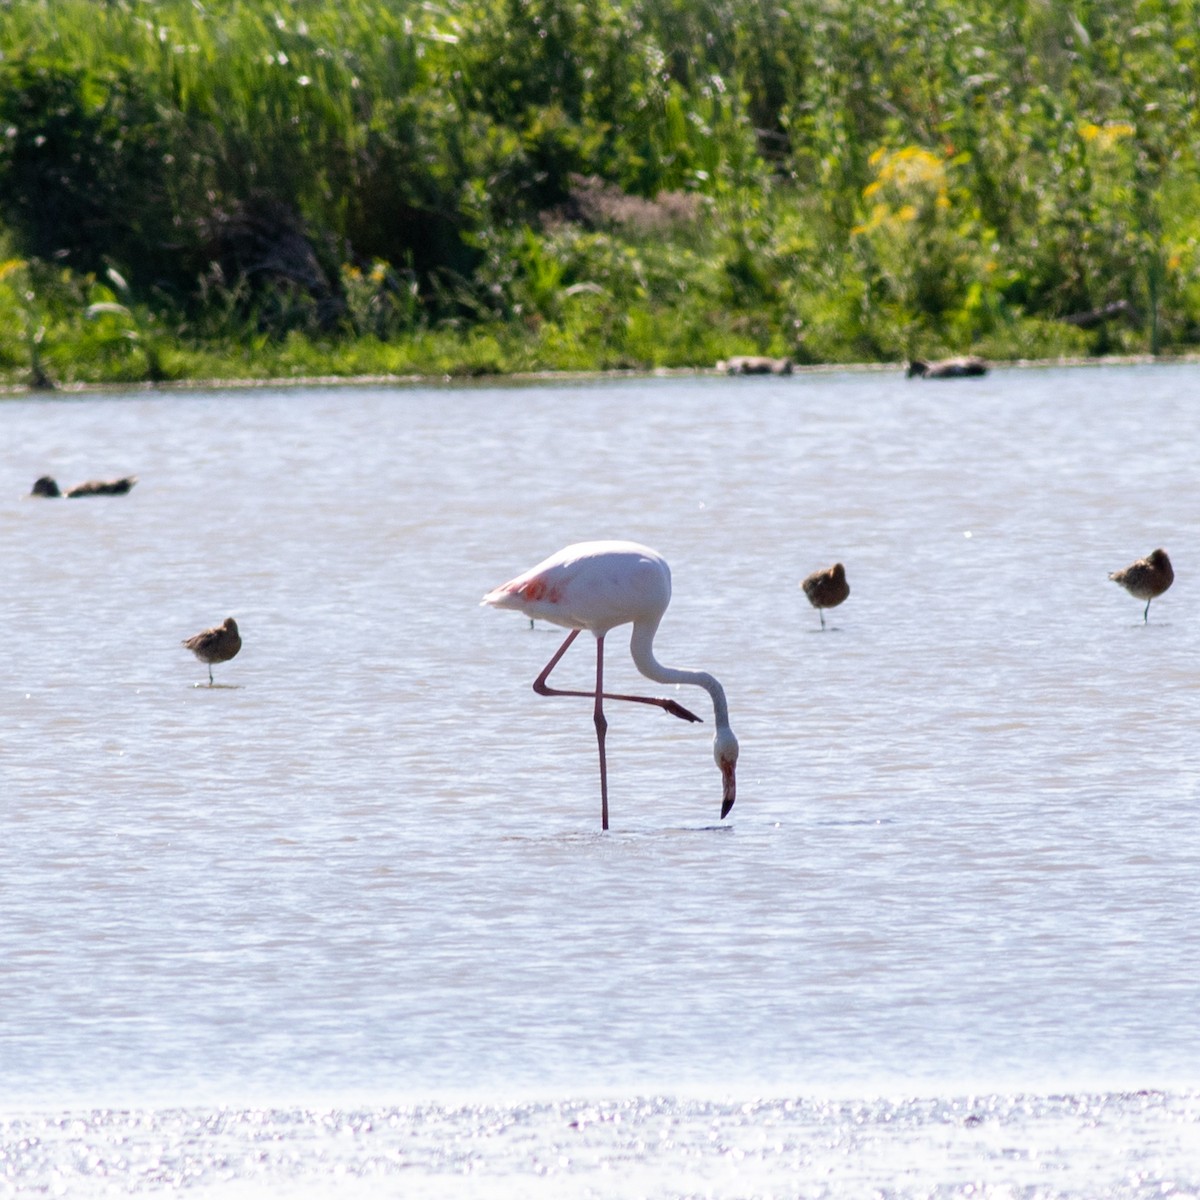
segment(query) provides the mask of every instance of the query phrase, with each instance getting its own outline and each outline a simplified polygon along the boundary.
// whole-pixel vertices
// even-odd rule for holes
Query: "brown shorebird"
[[[800,585],[813,607],[817,609],[821,620],[821,628],[825,627],[823,609],[836,607],[846,600],[850,593],[843,564],[839,562],[826,569],[814,572],[805,578]]]
[[[1123,587],[1137,599],[1145,599],[1144,623],[1148,623],[1148,612],[1151,600],[1163,593],[1173,584],[1174,574],[1170,560],[1165,550],[1158,548],[1145,558],[1138,560],[1121,570],[1110,573],[1109,578]]]
[[[213,686],[212,664],[226,662],[236,656],[242,645],[236,621],[229,616],[221,625],[203,631],[183,641],[182,645],[192,651],[200,661],[208,664],[209,678],[209,685]]]
[[[43,476],[36,480],[29,495],[51,498],[57,498],[65,495],[68,499],[96,495],[119,495],[128,493],[137,481],[136,475],[107,481],[88,481],[69,488],[65,493],[61,492],[57,483],[53,477]]]
[[[909,363],[906,374],[910,378],[915,376],[925,378],[956,378],[985,375],[989,367],[985,360],[976,356],[965,356],[934,362],[916,359]]]

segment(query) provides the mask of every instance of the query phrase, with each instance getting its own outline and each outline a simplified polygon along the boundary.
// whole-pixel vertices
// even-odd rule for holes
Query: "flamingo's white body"
[[[726,698],[721,684],[707,672],[663,666],[654,656],[653,639],[671,596],[671,573],[665,560],[653,549],[628,541],[594,541],[570,545],[514,579],[487,593],[482,602],[498,608],[509,608],[572,630],[533,685],[541,695],[573,695],[595,697],[594,717],[599,747],[602,802],[602,828],[608,828],[604,698],[652,704],[691,722],[700,719],[672,700],[607,693],[603,692],[603,652],[605,635],[613,628],[632,622],[631,655],[640,673],[657,682],[696,685],[708,691],[714,705],[714,758],[723,776],[723,819],[734,805],[738,743],[730,727]],[[546,679],[580,631],[589,630],[597,640],[597,671],[595,692],[564,691],[547,687]]]

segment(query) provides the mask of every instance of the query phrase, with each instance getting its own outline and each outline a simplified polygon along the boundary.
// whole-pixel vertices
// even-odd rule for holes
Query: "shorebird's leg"
[[[1150,605],[1150,600],[1148,600],[1144,611],[1144,623],[1148,623],[1148,612]]]
[[[593,698],[596,693],[592,691],[583,691],[551,688],[546,681],[551,673],[581,630],[572,630],[535,681],[532,688],[537,694],[545,696],[575,696]],[[607,693],[603,693],[603,698],[640,703],[662,708],[666,712],[681,719],[699,723],[701,718],[677,702],[671,699]]]
[[[605,748],[607,721],[603,712],[603,659],[604,637],[599,635],[597,642],[596,677],[594,719],[598,745],[602,808],[602,830],[608,831],[609,826],[608,813],[606,757]]]
[[[214,683],[211,664],[208,664],[209,686],[211,687]]]
[[[822,609],[818,609],[822,631],[825,627],[825,624]]]

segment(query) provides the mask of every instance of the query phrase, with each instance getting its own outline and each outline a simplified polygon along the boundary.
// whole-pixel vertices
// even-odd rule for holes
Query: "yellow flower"
[[[882,147],[873,152],[869,159],[876,176],[863,190],[863,199],[873,202],[869,217],[851,232],[857,234],[869,233],[883,226],[896,227],[914,222],[932,204],[938,211],[952,208],[948,192],[947,162],[938,155],[919,146],[907,146],[893,151]]]
[[[1128,122],[1111,122],[1101,125],[1089,122],[1080,127],[1080,132],[1085,141],[1095,143],[1098,148],[1106,151],[1111,149],[1122,139],[1134,136],[1136,129],[1134,125]]]

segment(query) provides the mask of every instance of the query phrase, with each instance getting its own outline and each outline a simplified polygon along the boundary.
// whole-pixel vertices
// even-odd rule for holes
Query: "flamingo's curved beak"
[[[726,817],[734,805],[736,797],[735,762],[726,760],[719,763],[723,779],[723,801],[721,811],[721,820]]]

